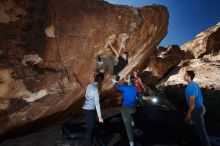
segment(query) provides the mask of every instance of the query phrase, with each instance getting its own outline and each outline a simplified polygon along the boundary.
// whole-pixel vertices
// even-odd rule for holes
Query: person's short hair
[[[194,79],[195,75],[194,71],[188,70],[187,72],[186,70],[186,74],[191,78],[192,81]]]
[[[104,79],[104,74],[103,73],[100,73],[96,74],[95,78],[95,82],[102,82]]]
[[[131,75],[130,78],[130,82],[132,85],[136,83],[135,82],[136,79],[134,75]]]

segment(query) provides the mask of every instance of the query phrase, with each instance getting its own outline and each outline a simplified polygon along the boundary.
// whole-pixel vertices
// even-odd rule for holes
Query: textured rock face
[[[151,72],[157,79],[161,79],[168,71],[174,67],[176,67],[180,62],[185,54],[185,52],[181,50],[180,51],[180,47],[176,45],[171,45],[166,48],[161,47],[160,46],[152,57],[151,55],[150,61],[146,69],[144,70]]]
[[[194,57],[195,58],[200,58],[204,56],[204,55],[213,51],[214,52],[218,51],[220,48],[220,23],[218,23],[218,24],[197,35],[194,39],[186,43],[181,46],[181,49],[186,51],[187,52],[191,53]]]
[[[0,33],[5,35],[0,35],[0,103],[1,107],[0,112],[0,135],[5,133],[13,129],[55,114],[54,118],[46,119],[47,123],[51,121],[62,117],[62,111],[67,111],[64,113],[71,113],[78,112],[81,108],[86,86],[89,81],[90,74],[94,73],[96,65],[95,60],[95,55],[99,52],[106,53],[112,55],[109,49],[106,45],[109,41],[116,49],[125,46],[129,54],[129,64],[121,73],[122,77],[134,67],[138,65],[140,69],[145,68],[150,55],[167,33],[168,19],[168,13],[166,8],[162,6],[147,6],[139,8],[135,8],[126,6],[115,6],[99,0],[80,0],[68,1],[52,0],[48,1],[40,0],[38,1],[4,1],[0,2],[2,8],[3,3],[6,7],[0,10]],[[102,97],[114,96],[111,92],[112,86],[108,74],[103,84]],[[11,5],[9,9],[16,8],[17,10],[5,16],[8,3]]]
[[[172,71],[171,72],[172,75],[165,78],[163,79],[161,86],[177,85],[179,84],[186,85],[186,83],[183,78],[185,74],[186,70],[192,70],[194,71],[196,75],[194,80],[203,88],[209,89],[212,90],[220,90],[220,75],[218,75],[218,72],[220,72],[220,54],[216,56],[208,55],[204,56],[204,57],[205,58],[188,60],[179,65],[181,66],[180,67],[176,68]],[[166,82],[163,83],[163,81],[164,81]]]
[[[25,11],[20,7],[12,0],[3,0],[1,1],[0,10],[0,23],[6,23],[13,22],[19,19],[19,17],[21,17],[25,15]]]

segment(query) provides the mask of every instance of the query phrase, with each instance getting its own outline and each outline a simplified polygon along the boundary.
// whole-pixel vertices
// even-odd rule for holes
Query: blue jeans
[[[192,115],[192,120],[195,126],[195,128],[198,134],[201,141],[202,146],[211,146],[209,139],[209,138],[206,131],[205,126],[204,117],[203,119],[205,112],[205,108],[203,107],[197,107],[193,110]]]

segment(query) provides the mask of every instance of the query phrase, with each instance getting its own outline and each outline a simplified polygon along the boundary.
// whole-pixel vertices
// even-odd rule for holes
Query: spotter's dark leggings
[[[96,111],[94,110],[87,110],[85,109],[83,110],[85,115],[86,121],[86,128],[85,139],[85,143],[86,145],[84,146],[91,146],[92,144],[92,136],[94,135],[92,135],[95,124],[96,118]]]

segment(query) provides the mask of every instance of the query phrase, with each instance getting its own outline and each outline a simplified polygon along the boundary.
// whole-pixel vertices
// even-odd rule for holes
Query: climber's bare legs
[[[101,72],[102,73],[108,72],[111,75],[113,75],[113,68],[116,61],[115,62],[115,57],[110,53],[108,52],[104,52],[106,53],[101,53],[97,54],[95,58],[97,66],[96,71],[97,73]]]

